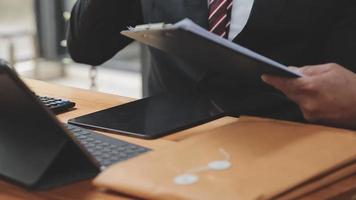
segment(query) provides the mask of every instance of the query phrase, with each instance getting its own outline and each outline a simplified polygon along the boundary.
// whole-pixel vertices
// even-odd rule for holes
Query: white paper
[[[296,71],[292,70],[285,66],[279,63],[261,55],[256,53],[237,44],[219,36],[213,33],[208,31],[196,24],[192,21],[189,19],[185,19],[173,25],[175,28],[179,28],[193,33],[205,38],[214,42],[222,45],[228,48],[245,55],[252,58],[271,65],[281,69],[285,71],[287,71],[300,77],[304,76],[300,73]]]

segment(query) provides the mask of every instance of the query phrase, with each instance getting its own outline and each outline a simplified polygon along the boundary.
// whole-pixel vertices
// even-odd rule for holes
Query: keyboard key
[[[108,166],[112,164],[112,161],[110,160],[105,160],[101,163],[105,166]]]
[[[118,154],[119,152],[115,150],[113,150],[112,149],[111,154]]]
[[[104,148],[102,146],[98,145],[94,147],[96,148],[94,149],[101,150]]]

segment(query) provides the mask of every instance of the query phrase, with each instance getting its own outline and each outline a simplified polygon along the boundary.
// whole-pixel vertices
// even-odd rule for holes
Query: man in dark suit
[[[232,40],[237,43],[261,54],[287,65],[300,66],[335,62],[349,67],[352,71],[356,71],[356,60],[353,56],[356,50],[356,0],[255,0],[245,28]],[[187,17],[209,30],[210,11],[207,0],[83,0],[79,0],[73,9],[68,39],[69,50],[72,57],[75,61],[92,65],[98,65],[106,61],[132,41],[119,34],[121,31],[138,24],[163,22],[168,23],[174,23]],[[184,91],[204,78],[201,72],[195,70],[182,61],[154,49],[149,48],[145,64],[149,69],[149,94],[151,95],[168,91]],[[233,77],[227,78],[218,76],[208,81],[207,85],[209,89],[231,94],[238,95],[240,90]],[[240,0],[235,0],[237,7]]]

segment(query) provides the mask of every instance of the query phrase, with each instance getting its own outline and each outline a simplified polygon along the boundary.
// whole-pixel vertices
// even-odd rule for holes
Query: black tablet
[[[143,99],[97,112],[70,120],[69,119],[68,123],[95,129],[137,137],[147,139],[154,139],[159,137],[211,121],[224,116],[224,111],[212,100],[201,93],[193,92],[188,92],[183,94],[172,93],[160,95]]]

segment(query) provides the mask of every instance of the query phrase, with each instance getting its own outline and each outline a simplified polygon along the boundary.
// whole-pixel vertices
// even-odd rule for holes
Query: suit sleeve
[[[344,2],[341,9],[337,9],[340,11],[336,17],[339,18],[335,24],[330,23],[330,27],[326,32],[327,36],[326,45],[325,51],[323,55],[324,59],[323,60],[340,64],[356,73],[356,0],[348,0],[339,2]]]
[[[142,24],[142,13],[140,0],[78,0],[73,9],[70,22],[67,39],[68,43],[68,49],[71,56],[74,61],[91,65],[99,65],[111,58],[119,51],[131,42],[131,40],[121,35],[120,31],[127,29],[128,26],[134,26],[138,24]]]

